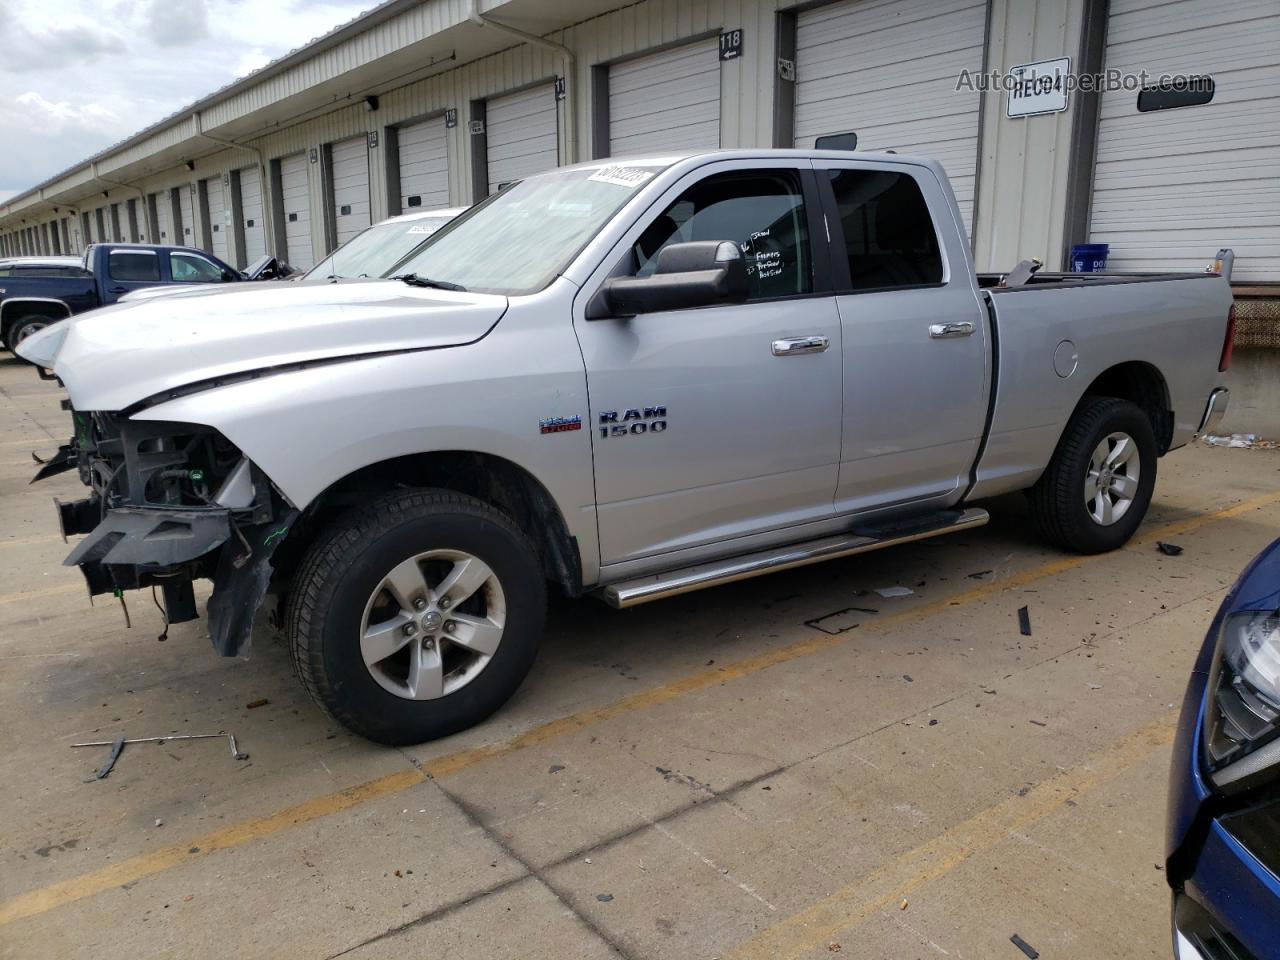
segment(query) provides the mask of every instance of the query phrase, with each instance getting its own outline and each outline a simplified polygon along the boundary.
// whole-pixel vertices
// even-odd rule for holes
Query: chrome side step
[[[766,550],[612,584],[601,588],[598,596],[614,607],[625,608],[676,595],[779,571],[979,527],[988,523],[989,514],[983,509],[967,508],[961,511],[948,512],[938,523],[909,527],[880,535],[852,532]]]

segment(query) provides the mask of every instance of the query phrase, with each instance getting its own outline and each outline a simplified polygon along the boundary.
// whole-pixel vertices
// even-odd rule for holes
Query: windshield
[[[510,186],[446,228],[419,251],[397,267],[397,272],[457,285],[470,290],[511,295],[534,292],[546,286],[637,191],[663,168],[659,165],[620,165],[555,172],[535,176]]]
[[[448,215],[381,223],[364,230],[341,247],[306,274],[304,280],[326,280],[336,278],[381,277],[451,219]]]

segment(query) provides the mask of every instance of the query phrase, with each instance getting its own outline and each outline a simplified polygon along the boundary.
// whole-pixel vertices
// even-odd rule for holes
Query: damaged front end
[[[197,619],[193,582],[196,578],[212,579],[215,588],[208,604],[210,635],[217,653],[230,657],[247,653],[253,618],[267,591],[272,571],[270,558],[298,516],[257,467],[217,431],[203,425],[131,420],[121,414],[72,411],[76,435],[38,470],[32,482],[75,468],[91,496],[71,503],[55,502],[63,536],[87,534],[63,562],[81,568],[91,596],[159,586],[169,624]]]

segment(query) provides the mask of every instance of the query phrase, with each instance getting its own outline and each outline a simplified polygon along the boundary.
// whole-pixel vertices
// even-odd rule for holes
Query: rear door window
[[[111,252],[108,257],[108,272],[112,280],[131,282],[147,282],[160,280],[159,257],[152,251],[117,250]]]
[[[943,268],[936,230],[923,195],[916,180],[909,174],[895,171],[846,169],[828,171],[841,225],[849,268],[851,290],[866,290],[939,284],[943,279]]]

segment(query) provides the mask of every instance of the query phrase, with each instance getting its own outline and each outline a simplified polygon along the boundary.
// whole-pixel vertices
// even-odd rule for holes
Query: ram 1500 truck
[[[257,279],[275,269],[274,257],[257,264],[253,272],[243,273],[203,251],[186,247],[124,243],[103,243],[87,246],[79,270],[49,269],[32,272],[14,272],[0,278],[0,339],[11,352],[29,335],[70,316],[116,302],[131,291],[154,286],[176,284],[186,287]]]
[[[531,177],[488,198],[436,233],[390,280],[256,287],[104,310],[28,339],[19,350],[63,379],[73,407],[74,438],[40,474],[77,469],[90,496],[57,507],[62,530],[83,537],[65,561],[81,567],[91,594],[158,585],[171,622],[195,618],[192,579],[212,578],[208,628],[219,654],[244,655],[254,614],[264,603],[287,633],[299,675],[319,705],[348,727],[382,743],[419,742],[473,725],[499,707],[521,683],[539,647],[548,586],[574,596],[592,592],[619,608],[786,568],[977,527],[988,519],[975,500],[1025,489],[1039,533],[1065,550],[1114,550],[1135,532],[1151,500],[1159,458],[1211,426],[1225,409],[1232,294],[1220,275],[1033,275],[1025,284],[973,273],[962,217],[942,168],[931,160],[865,152],[740,150],[672,157],[592,162]]]

